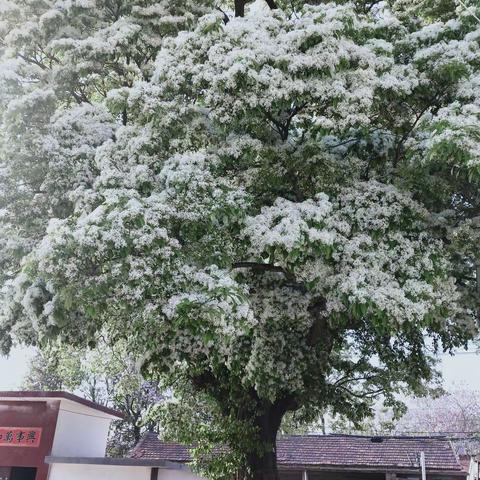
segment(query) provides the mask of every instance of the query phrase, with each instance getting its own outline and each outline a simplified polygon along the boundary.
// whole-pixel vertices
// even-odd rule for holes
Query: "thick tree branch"
[[[276,120],[272,114],[265,109],[264,112],[266,119],[273,125],[274,129],[280,136],[283,141],[286,141],[288,138],[291,125],[292,121],[296,115],[304,109],[307,105],[307,103],[304,103],[300,105],[295,105],[282,115],[283,119]]]
[[[243,261],[245,262],[238,262],[232,265],[233,269],[243,268],[247,268],[251,269],[254,273],[275,272],[282,273],[285,277],[288,282],[284,284],[285,286],[301,292],[306,294],[307,290],[304,284],[296,281],[295,276],[290,272],[282,267],[273,264],[254,262]]]
[[[381,376],[377,374],[374,374],[370,375],[366,375],[355,377],[354,375],[353,377],[349,376],[343,377],[333,383],[333,387],[339,387],[349,383],[363,381],[370,381],[380,377]]]
[[[48,67],[44,64],[36,59],[29,57],[26,56],[22,54],[18,53],[17,56],[22,59],[28,63],[33,64],[39,67],[43,70],[46,70],[50,67]]]
[[[302,283],[297,281],[293,273],[289,271],[282,267],[273,264],[269,264],[253,262],[238,262],[232,265],[233,269],[243,268],[247,268],[252,270],[252,272],[256,273],[273,272],[282,273],[287,281],[284,285],[285,286],[301,292],[303,293],[307,293],[307,287]]]
[[[246,0],[235,0],[235,17],[244,17],[245,13],[245,8]]]
[[[270,8],[271,9],[278,9],[278,7],[275,1],[273,0],[265,0],[267,4]]]
[[[245,13],[245,5],[251,0],[235,0],[235,17],[244,17]],[[270,9],[277,9],[278,7],[275,1],[276,0],[265,0]]]
[[[384,393],[385,392],[385,388],[380,388],[373,390],[363,391],[359,392],[355,392],[347,388],[342,386],[339,386],[336,388],[355,398],[363,399],[368,398],[374,398]]]
[[[363,11],[364,9],[364,13],[369,13],[373,8],[373,7],[381,2],[381,0],[375,0],[371,2],[367,2],[364,6]]]
[[[286,276],[290,276],[289,272],[288,272],[282,267],[273,264],[245,261],[240,261],[242,262],[237,262],[232,265],[232,268],[236,269],[241,268],[248,268],[254,271],[259,272],[270,271],[282,273],[286,275]]]
[[[214,375],[210,372],[202,372],[202,373],[191,378],[191,381],[195,389],[200,390],[205,390],[209,388],[217,386],[217,380]]]
[[[309,313],[313,316],[315,320],[310,329],[307,339],[307,344],[310,346],[315,346],[322,339],[328,343],[330,343],[331,338],[330,330],[328,326],[327,318],[324,313],[326,309],[326,299],[320,296],[309,308]]]
[[[446,90],[436,93],[426,104],[422,109],[416,113],[415,118],[412,123],[407,130],[399,140],[396,145],[394,157],[393,162],[393,166],[396,168],[398,164],[404,153],[404,143],[408,140],[418,124],[421,119],[428,110],[436,105],[440,98],[444,95]]]

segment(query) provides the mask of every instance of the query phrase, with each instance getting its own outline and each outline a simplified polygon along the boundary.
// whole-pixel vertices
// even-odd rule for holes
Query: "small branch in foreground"
[[[229,23],[230,19],[229,17],[224,10],[221,9],[223,8],[217,7],[215,8],[223,14],[223,21],[225,25],[228,23]]]
[[[459,0],[460,5],[466,10],[468,10],[468,7],[463,0]],[[476,19],[479,23],[480,22],[480,18],[474,13],[471,13],[472,17]]]

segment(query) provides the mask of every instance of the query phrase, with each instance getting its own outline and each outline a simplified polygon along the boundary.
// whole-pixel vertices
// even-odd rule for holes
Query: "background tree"
[[[307,422],[328,409],[358,422],[370,413],[379,395],[387,407],[398,406],[397,393],[422,393],[434,375],[433,354],[463,346],[473,333],[478,301],[477,287],[479,192],[479,28],[475,1],[457,8],[450,0],[308,3],[236,2],[232,11],[182,1],[175,16],[158,10],[162,4],[105,3],[95,8],[89,4],[6,3],[3,40],[2,195],[3,308],[0,321],[4,350],[13,340],[42,344],[55,337],[67,344],[91,345],[103,331],[112,343],[123,340],[149,376],[162,375],[180,399],[195,392],[208,406],[211,420],[203,429],[202,456],[220,442],[231,447],[229,461],[251,479],[277,478],[275,439],[286,412],[296,411]]]
[[[23,380],[21,387],[22,390],[55,391],[64,390],[64,379],[57,369],[57,361],[50,356],[41,351],[37,351],[29,362],[28,370]]]
[[[112,347],[100,342],[94,350],[84,350],[61,346],[51,346],[38,351],[31,360],[22,388],[28,390],[64,390],[78,394],[94,402],[119,410],[126,415],[124,419],[113,423],[110,431],[107,452],[111,456],[123,456],[137,443],[146,431],[158,431],[158,424],[149,418],[148,414],[151,407],[162,400],[161,388],[158,382],[144,380],[135,364],[129,359],[125,346],[120,343]]]
[[[340,434],[377,436],[390,435],[396,434],[396,427],[398,418],[391,409],[379,407],[375,411],[374,415],[366,418],[359,422],[353,422],[347,418],[338,416],[330,419],[328,426],[330,432]]]
[[[378,408],[374,416],[356,424],[344,418],[336,418],[328,422],[328,427],[335,433],[361,434],[368,435],[395,435],[446,436],[458,442],[470,443],[472,447],[477,447],[480,434],[480,392],[463,387],[455,389],[449,392],[440,389],[432,396],[409,398],[401,412],[394,412],[390,409]]]
[[[442,434],[453,437],[474,437],[480,435],[480,392],[464,388],[460,388],[442,395],[436,398],[421,398],[410,401],[407,412],[400,420],[396,426],[396,431],[428,435]]]

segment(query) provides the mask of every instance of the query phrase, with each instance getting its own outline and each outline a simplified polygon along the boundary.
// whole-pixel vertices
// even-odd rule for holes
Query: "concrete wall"
[[[124,466],[114,465],[96,465],[74,464],[52,464],[50,467],[50,472],[48,480],[151,480],[151,467]],[[202,480],[197,476],[187,470],[159,469],[157,480]]]
[[[48,480],[150,480],[151,471],[150,467],[111,466],[107,465],[62,464],[54,464],[50,466],[50,472]]]
[[[58,416],[57,425],[54,438],[51,455],[55,456],[92,457],[103,457],[105,454],[110,419],[92,415],[91,412],[84,412],[79,409],[75,412],[72,408],[67,409],[62,403]]]
[[[467,480],[480,480],[480,474],[479,476],[480,471],[479,464],[478,456],[476,460],[476,458],[471,458],[468,471],[468,475]]]
[[[195,474],[188,470],[177,470],[159,469],[157,480],[204,480]]]

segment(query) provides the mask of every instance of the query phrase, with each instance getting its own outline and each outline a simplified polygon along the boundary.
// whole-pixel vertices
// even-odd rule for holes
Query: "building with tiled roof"
[[[420,461],[420,453],[424,453],[427,479],[466,479],[466,474],[450,442],[446,438],[430,437],[378,437],[335,435],[306,435],[304,436],[291,436],[280,438],[277,443],[277,457],[282,480],[298,480],[307,478],[311,480],[342,480],[347,479],[358,480],[410,479],[421,478]],[[147,433],[131,453],[131,457],[136,458],[187,463],[191,460],[188,447],[178,443],[162,442],[155,433]]]
[[[0,480],[201,480],[188,465],[191,461],[189,448],[185,444],[161,442],[155,433],[146,434],[127,458],[113,458],[104,456],[110,422],[123,417],[121,413],[65,392],[21,392],[0,392]],[[446,438],[404,437],[376,437],[333,435],[317,436],[285,436],[276,443],[280,480],[467,480],[478,480],[478,463],[462,464],[452,444]],[[226,447],[220,445],[216,452],[225,451]],[[425,466],[423,479],[421,473],[421,464]]]

